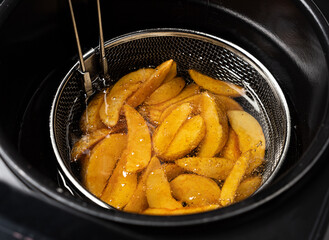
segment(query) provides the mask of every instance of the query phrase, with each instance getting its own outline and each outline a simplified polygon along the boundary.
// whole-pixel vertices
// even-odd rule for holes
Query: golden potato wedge
[[[147,69],[140,69],[128,74],[123,77],[114,85],[109,94],[107,94],[105,101],[102,105],[99,112],[100,117],[102,121],[106,126],[111,127],[115,126],[118,122],[122,106],[130,95],[131,95],[139,88],[141,84],[151,77],[155,70],[149,68]]]
[[[172,65],[166,77],[163,82],[164,83],[166,83],[170,81],[174,78],[176,77],[177,73],[177,64],[174,60],[172,64]]]
[[[158,208],[175,209],[180,208],[183,206],[181,204],[172,197],[171,192],[170,185],[166,177],[163,169],[159,168],[148,175],[146,186],[146,194],[148,203],[150,208]]]
[[[180,175],[170,182],[170,186],[172,190],[173,197],[179,201],[186,203],[190,207],[198,207],[205,206],[213,204],[219,204],[220,194],[220,189],[216,182],[209,178],[193,174],[183,174]]]
[[[205,121],[206,129],[206,134],[203,140],[200,145],[198,155],[200,157],[212,157],[219,153],[225,145],[228,137],[228,122],[226,114],[216,103],[213,97],[211,97],[208,93],[204,92],[202,95],[201,106],[201,115]]]
[[[175,163],[182,168],[188,171],[207,177],[213,178],[219,180],[225,180],[231,171],[234,165],[234,163],[232,160],[223,158],[208,158],[194,157],[190,157],[188,158],[184,158],[176,160]]]
[[[241,182],[236,192],[236,194],[235,201],[238,202],[243,200],[250,196],[260,187],[262,180],[263,179],[259,176],[254,176],[256,177],[250,177]]]
[[[146,196],[146,182],[148,177],[151,172],[157,169],[161,168],[161,164],[158,158],[156,157],[152,157],[147,168],[143,172],[141,176],[136,189],[131,198],[127,204],[124,208],[124,211],[136,213],[140,213],[148,208],[148,204]]]
[[[141,84],[137,91],[132,94],[127,100],[127,104],[133,107],[136,107],[143,103],[145,99],[151,95],[162,83],[169,72],[173,63],[173,60],[168,60],[157,67],[155,71],[146,81]]]
[[[193,109],[191,105],[188,103],[186,103],[181,105],[177,108],[173,110],[171,114],[167,116],[167,117],[162,123],[155,131],[153,135],[153,148],[157,155],[163,155],[167,149],[174,138],[178,130],[184,123],[187,119]]]
[[[233,110],[227,112],[230,124],[233,129],[237,135],[239,140],[239,145],[241,152],[245,152],[249,150],[254,150],[254,155],[257,160],[252,162],[250,167],[252,171],[260,165],[264,161],[259,161],[264,159],[266,145],[265,141],[265,137],[262,128],[258,122],[253,116],[248,113],[244,111]]]
[[[169,100],[159,104],[153,105],[152,104],[152,108],[157,110],[161,112],[163,111],[171,105],[178,102],[183,100],[184,99],[200,93],[200,88],[198,85],[194,84],[189,84],[175,97]]]
[[[226,143],[226,144],[222,150],[221,154],[224,158],[233,160],[234,162],[240,157],[241,153],[239,146],[239,140],[237,135],[232,128],[229,128],[229,132],[228,139]]]
[[[112,129],[99,129],[87,135],[83,135],[74,145],[71,152],[71,161],[76,161],[82,157],[85,154],[89,152],[93,146],[107,136],[107,135],[112,133]]]
[[[207,205],[209,206],[197,207],[186,207],[182,208],[174,209],[156,208],[149,208],[145,210],[142,214],[149,215],[164,215],[162,216],[173,215],[195,214],[197,213],[209,211],[214,210],[220,208],[220,205]]]
[[[86,109],[82,115],[80,121],[80,128],[84,134],[86,134],[94,131],[98,129],[105,128],[104,124],[101,120],[99,115],[99,111],[101,107],[104,102],[104,98],[105,98],[109,91],[109,88],[106,89],[97,93],[88,104]]]
[[[167,179],[169,182],[173,179],[182,174],[186,172],[185,169],[182,168],[174,163],[166,163],[162,165],[164,169]]]
[[[158,104],[169,100],[178,95],[184,87],[185,85],[185,81],[184,79],[180,77],[176,77],[169,81],[164,83],[158,88],[145,100],[145,104],[150,105]]]
[[[220,198],[221,200],[221,204],[222,206],[226,206],[231,204],[234,203],[235,195],[236,197],[236,192],[240,183],[245,175],[247,169],[249,165],[249,161],[253,158],[253,156],[250,149],[249,151],[242,153],[240,157],[236,162],[232,170],[226,179],[223,185]]]
[[[200,73],[192,69],[188,71],[191,77],[194,81],[197,84],[203,88],[213,93],[226,96],[236,97],[240,96],[244,94],[244,89],[241,87],[234,84],[214,79],[206,75]]]
[[[124,105],[123,109],[125,113],[127,123],[128,131],[127,156],[126,171],[131,173],[140,171],[146,167],[149,162],[151,158],[151,138],[148,127],[144,119],[135,109],[128,105]]]
[[[200,115],[196,115],[185,122],[178,131],[169,145],[166,151],[160,156],[164,159],[168,161],[172,161],[178,158],[180,158],[191,152],[192,150],[196,148],[204,137],[206,132],[205,124],[203,119]]]
[[[118,209],[121,209],[126,206],[135,191],[137,184],[137,173],[130,173],[126,171],[125,167],[127,159],[127,155],[125,151],[124,151],[113,172],[100,198],[105,202],[114,207]]]
[[[138,111],[147,121],[156,126],[159,124],[159,120],[162,112],[156,109],[152,108],[152,106],[146,105],[140,105],[137,109]]]
[[[162,113],[158,122],[162,123],[164,119],[176,108],[180,105],[184,103],[190,103],[193,108],[193,112],[195,113],[199,113],[200,112],[200,108],[202,97],[200,94],[197,94],[190,97],[188,97],[176,103],[174,103],[167,107]]]
[[[241,105],[236,101],[230,97],[214,94],[213,96],[215,97],[216,103],[220,102],[224,108],[225,111],[235,110],[239,110],[243,111],[243,109]]]
[[[88,163],[83,167],[86,169],[83,178],[83,182],[85,187],[92,193],[97,197],[100,197],[108,181],[118,160],[121,156],[123,151],[126,147],[127,142],[127,138],[126,134],[111,134],[96,145],[91,152]]]

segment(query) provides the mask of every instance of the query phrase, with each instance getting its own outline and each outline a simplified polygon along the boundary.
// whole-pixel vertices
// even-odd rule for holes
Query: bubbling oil
[[[81,102],[81,97],[78,98],[71,111],[70,122],[67,128],[67,141],[69,149],[74,149],[84,136],[91,136],[93,132],[85,132],[81,130],[81,116],[88,120],[88,108],[90,111],[93,100],[100,94],[102,95],[100,108],[109,101],[116,101],[117,99],[113,97],[109,99],[110,91],[114,86],[110,86],[102,87],[104,81],[97,79],[98,84],[97,89],[91,98]],[[241,81],[244,90],[244,94],[230,99],[236,102],[241,108],[239,110],[248,112],[261,126],[266,139],[263,144],[268,143],[268,138],[267,134],[269,126],[269,118],[262,103],[247,82]],[[170,175],[175,176],[170,180],[165,180],[168,188],[172,180],[183,174],[200,176],[207,179],[216,184],[220,192],[223,188],[225,183],[225,179],[210,177],[208,173],[200,173],[197,168],[193,169],[187,165],[178,166],[180,174],[176,175],[165,171],[165,167],[169,164],[176,164],[176,160],[181,159],[189,159],[198,158],[200,146],[205,139],[201,139],[196,146],[190,147],[191,149],[187,154],[181,155],[174,161],[158,154],[154,148],[154,141],[152,147],[152,156],[158,156],[165,176]],[[180,204],[182,209],[188,209],[187,214],[190,211],[205,211],[223,207],[222,200],[220,194],[216,197],[219,202],[207,201],[209,192],[195,192],[187,197],[190,201],[185,201],[183,197],[169,190],[170,195],[172,199]],[[242,193],[236,192],[234,197],[240,201],[254,193],[262,183],[262,176],[266,163],[263,158],[260,164],[249,173],[248,177],[242,176],[239,182]],[[154,140],[154,135],[162,124],[167,121],[166,116],[164,119],[152,117],[152,111],[163,111],[170,106],[182,104],[187,97],[170,104],[160,110],[146,104],[142,104],[134,108],[143,118],[148,128],[152,140]],[[87,171],[85,168],[93,152],[94,147],[102,141],[102,138],[94,144],[91,144],[82,154],[84,159],[73,159],[72,166],[74,173],[81,183],[88,189],[84,175]],[[120,118],[118,122],[124,126],[112,131],[113,127],[109,127],[103,124],[103,127],[110,130],[109,134],[123,133],[129,135],[128,127],[125,119],[124,112],[120,109]],[[173,214],[185,214],[184,211],[177,210],[173,211],[159,210],[155,211],[151,210],[143,209],[143,211],[134,209],[132,212],[136,212],[144,214],[158,214],[162,215]],[[202,114],[198,103],[191,103],[192,108],[194,109],[185,121],[191,120],[195,116]],[[198,92],[193,95],[205,95],[209,94],[213,99],[217,95],[206,89],[199,87]],[[146,182],[141,182],[147,170],[147,168],[136,173],[139,180],[137,184],[142,184],[146,185]],[[211,156],[207,156],[207,158],[224,158],[222,150]],[[185,87],[178,95],[187,88],[196,83],[187,78]],[[192,205],[193,199],[202,199],[200,205]],[[125,206],[113,206],[117,208],[125,211]],[[84,111],[78,114],[75,108],[84,109]],[[132,174],[123,171],[124,178]],[[165,106],[165,103],[159,103],[154,107]],[[233,129],[228,120],[227,119],[228,129]],[[231,198],[228,205],[236,202]],[[106,203],[112,206],[112,199]],[[121,183],[123,189],[127,183]],[[208,168],[214,166],[209,163]],[[128,103],[126,98],[123,104]],[[239,149],[240,156],[242,154],[241,149]],[[238,158],[233,161],[238,163]],[[148,174],[154,174],[153,170]],[[95,124],[86,122],[86,124]],[[156,208],[152,205],[152,209]],[[118,163],[121,160],[117,159]],[[234,165],[232,164],[231,171]],[[226,177],[228,177],[229,171]]]

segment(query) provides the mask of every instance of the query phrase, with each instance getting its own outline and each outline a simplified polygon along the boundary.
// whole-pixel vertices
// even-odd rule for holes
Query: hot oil
[[[257,97],[254,91],[250,88],[248,84],[244,83],[244,87],[246,90],[246,94],[243,96],[235,99],[246,111],[250,113],[258,119],[256,120],[263,119],[267,119],[268,117],[263,106]],[[81,137],[82,133],[79,128],[79,124],[80,119],[73,115],[69,117],[71,120],[68,129],[69,129],[68,134],[68,146],[71,150],[72,145]],[[154,122],[151,121],[146,117],[148,113],[141,108],[137,108],[142,116],[143,114],[145,121],[146,119],[151,135],[154,132],[157,126]],[[81,173],[83,169],[80,163],[72,163],[71,168],[75,175],[81,183]],[[83,105],[83,109],[88,108],[88,104],[93,97],[99,92],[105,92],[104,88],[99,88],[91,98],[84,101]],[[198,148],[196,148],[184,157],[195,157],[198,152]],[[255,170],[253,175],[258,174],[262,174],[264,169],[264,164]],[[123,132],[127,133],[128,130],[126,126],[119,132]],[[223,181],[216,181],[219,186],[223,186]],[[84,159],[88,159],[88,154],[90,154],[90,150],[89,152]],[[104,99],[106,102],[106,94],[104,94]],[[163,164],[166,162],[162,161],[160,162]],[[267,125],[264,129],[268,129]],[[76,111],[71,111],[72,113]],[[217,156],[220,157],[220,154]]]

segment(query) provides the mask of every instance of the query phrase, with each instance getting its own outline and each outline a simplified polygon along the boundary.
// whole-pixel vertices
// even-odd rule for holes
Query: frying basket
[[[285,157],[289,145],[290,135],[290,118],[288,106],[283,93],[275,79],[265,66],[245,50],[232,43],[217,37],[203,33],[184,29],[151,29],[130,33],[113,39],[105,43],[106,58],[108,62],[109,75],[111,80],[104,80],[98,76],[97,62],[99,52],[98,48],[93,49],[83,56],[85,60],[93,62],[88,69],[92,74],[94,90],[101,89],[112,84],[121,77],[130,72],[143,67],[156,66],[169,59],[173,59],[177,64],[177,75],[184,77],[188,81],[192,82],[187,73],[187,69],[194,69],[211,77],[233,83],[246,88],[246,96],[237,99],[243,108],[257,119],[262,126],[266,141],[265,163],[262,184],[258,191],[268,185],[278,171]],[[50,118],[50,133],[52,145],[61,170],[65,176],[74,187],[82,198],[86,198],[103,207],[112,208],[94,196],[82,186],[76,170],[70,160],[70,151],[75,139],[78,139],[81,135],[79,128],[79,120],[86,106],[81,73],[78,61],[66,75],[60,85],[53,101]]]

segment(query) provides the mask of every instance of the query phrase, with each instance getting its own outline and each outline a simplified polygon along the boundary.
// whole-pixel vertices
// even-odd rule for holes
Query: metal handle
[[[108,65],[107,60],[105,56],[105,49],[103,33],[102,22],[101,13],[100,0],[97,0],[97,5],[98,17],[99,27],[100,43],[100,47],[101,63],[103,72],[103,76],[106,77],[108,76]]]
[[[86,72],[86,69],[82,53],[79,37],[76,24],[74,13],[71,0],[68,0],[71,14],[73,25],[76,41],[78,50],[80,66],[81,66],[81,70],[84,81],[84,86],[87,97],[90,97],[92,94],[92,87],[91,80],[89,72]]]

